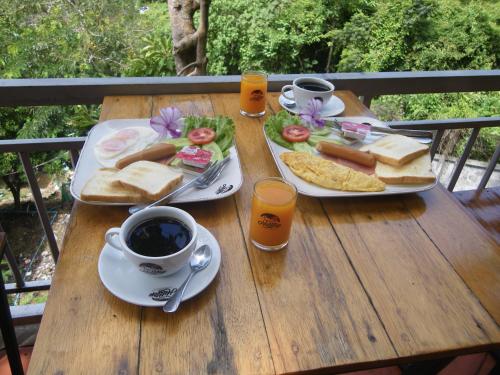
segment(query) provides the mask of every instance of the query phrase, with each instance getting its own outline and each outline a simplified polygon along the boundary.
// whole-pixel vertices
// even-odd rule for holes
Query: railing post
[[[361,96],[360,98],[363,104],[364,105],[368,108],[370,108],[372,99],[373,99],[373,96],[369,95],[363,95],[365,96]]]
[[[53,256],[54,262],[57,262],[59,252],[56,240],[51,226],[45,206],[43,200],[33,169],[29,156],[26,152],[20,152],[19,155],[30,186],[33,197],[34,198],[38,214]]]
[[[485,172],[478,186],[477,191],[479,192],[485,188],[493,171],[495,168],[497,163],[500,156],[500,145],[497,145],[495,152],[491,159]]]
[[[452,192],[454,188],[462,170],[464,165],[467,160],[473,145],[479,133],[480,128],[474,128],[470,136],[466,145],[463,153],[456,165],[454,169],[448,187],[448,191]]]
[[[442,137],[444,133],[444,130],[440,129],[439,131],[438,129],[433,140],[433,142],[430,150],[431,160],[433,160],[439,146],[441,142]]]
[[[10,306],[8,302],[7,295],[3,278],[3,276],[0,272],[0,318],[1,322],[0,327],[1,333],[4,341],[10,368],[12,374],[18,375],[20,374],[24,374],[17,340],[12,320],[12,315],[10,310]],[[3,252],[6,244],[6,237],[4,232],[0,232],[0,260],[3,256]]]
[[[9,246],[7,242],[6,244],[5,251],[5,256],[13,274],[15,282],[17,287],[23,287],[25,286],[25,282],[20,272],[14,256],[11,251]]]
[[[75,169],[78,161],[79,155],[78,150],[73,148],[69,150],[70,156],[71,161],[73,169]]]
[[[4,230],[0,222],[0,233],[1,239],[0,237],[1,246],[3,246],[4,253],[8,263],[12,271],[17,287],[24,287],[25,283],[18,266],[14,256],[10,248],[10,247]],[[0,260],[1,261],[2,256]]]

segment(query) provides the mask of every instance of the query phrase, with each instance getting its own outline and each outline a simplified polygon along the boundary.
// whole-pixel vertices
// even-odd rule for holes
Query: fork
[[[174,196],[183,192],[189,188],[194,186],[198,189],[203,189],[207,188],[215,182],[220,175],[231,158],[227,157],[220,162],[216,161],[204,172],[196,178],[185,184],[179,187],[160,199],[150,204],[135,205],[129,208],[129,213],[133,214],[142,210],[156,206],[167,201]]]

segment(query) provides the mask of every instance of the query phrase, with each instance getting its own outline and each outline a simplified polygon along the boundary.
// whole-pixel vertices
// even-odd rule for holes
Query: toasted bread
[[[183,175],[169,167],[159,163],[141,160],[133,163],[127,166],[115,174],[113,183],[133,190],[139,193],[144,197],[151,201],[158,200],[171,191],[182,181]]]
[[[431,183],[435,181],[435,176],[432,171],[430,155],[427,153],[402,166],[396,167],[385,164],[379,161],[376,166],[375,171],[376,176],[382,181],[388,184],[416,184]]]
[[[140,194],[120,186],[114,186],[113,182],[115,173],[119,170],[112,168],[107,169],[99,169],[87,182],[83,188],[80,195],[83,201],[93,201],[119,203],[138,203],[144,201],[144,200]]]
[[[377,160],[393,166],[401,166],[428,152],[428,146],[424,145],[409,137],[394,134],[382,138],[371,144],[366,145],[360,148],[360,151],[367,151],[374,155]]]

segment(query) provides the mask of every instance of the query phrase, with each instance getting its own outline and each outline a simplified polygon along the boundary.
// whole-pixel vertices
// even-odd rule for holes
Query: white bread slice
[[[430,153],[425,154],[402,166],[398,167],[391,166],[378,161],[375,170],[375,175],[382,181],[388,184],[417,184],[430,183],[434,182],[436,177],[432,171]]]
[[[86,183],[81,192],[80,196],[83,201],[111,202],[116,203],[139,203],[145,200],[139,193],[130,190],[121,186],[116,186],[113,184],[114,176],[118,170],[113,168],[107,169],[99,169]]]
[[[374,155],[376,159],[386,164],[397,166],[403,165],[423,154],[427,153],[428,146],[424,145],[409,137],[393,134],[384,137],[371,144],[366,145],[360,148],[360,151],[367,151]]]
[[[175,171],[171,168],[162,164],[154,162],[141,160],[133,163],[127,166],[115,174],[114,179],[114,183],[133,190],[139,193],[144,197],[152,201],[158,200],[171,191],[182,181],[183,174]]]

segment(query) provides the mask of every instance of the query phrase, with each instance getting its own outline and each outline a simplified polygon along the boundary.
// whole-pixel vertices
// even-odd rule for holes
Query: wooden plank
[[[60,258],[57,265],[45,311],[37,338],[29,369],[29,374],[77,374],[82,372],[99,374],[122,373],[133,373],[137,371],[141,311],[139,307],[126,303],[111,295],[103,286],[98,275],[97,264],[99,255],[104,244],[104,234],[111,226],[120,226],[128,214],[125,208],[86,205],[76,204],[73,210]],[[130,98],[115,98],[108,100],[99,120],[103,121],[112,118],[138,118],[151,116],[151,97],[135,97],[132,102]]]
[[[185,374],[222,373],[265,374],[274,373],[272,359],[257,295],[245,247],[245,243],[236,212],[234,196],[222,200],[197,204],[181,205],[181,208],[191,213],[196,220],[210,230],[218,240],[222,250],[222,264],[218,275],[212,285],[199,296],[182,304],[179,311],[174,314],[165,314],[159,309],[144,309],[141,337],[140,374],[164,373]],[[154,101],[155,114],[162,107],[175,105],[185,114],[214,115],[209,95],[172,96],[156,97]]]
[[[114,96],[112,97],[107,97],[104,99],[99,120],[101,122],[113,119],[122,119],[139,118],[150,117],[152,112],[152,96]]]
[[[494,187],[492,188],[487,188],[479,192],[475,190],[461,191],[456,191],[453,194],[460,202],[467,212],[471,213],[478,222],[494,237],[498,244],[500,244],[500,187]]]
[[[235,120],[237,144],[246,181],[236,196],[239,218],[243,229],[265,323],[275,367],[277,373],[325,369],[348,364],[373,362],[396,357],[395,353],[374,311],[338,241],[317,199],[299,197],[289,247],[277,253],[269,253],[258,250],[249,241],[248,234],[251,199],[254,181],[266,176],[276,176],[278,173],[264,140],[262,126],[264,119],[250,119],[239,115],[239,94],[219,94],[211,96],[216,113],[225,114]],[[270,95],[267,110],[270,115],[277,107],[277,95]]]
[[[500,248],[493,238],[487,234],[486,230],[468,214],[458,201],[441,186],[430,191],[409,197],[405,202],[412,215],[441,252],[495,320],[500,325]],[[497,209],[490,218],[498,222],[499,210]]]
[[[426,356],[431,353],[459,352],[482,348],[495,347],[500,341],[500,329],[440,252],[441,244],[431,241],[405,204],[411,200],[414,195],[397,196],[341,199],[327,199],[321,200],[338,236],[387,331],[400,357]],[[429,207],[435,204],[436,209],[444,212],[439,228],[450,226],[458,210],[446,205],[446,197],[430,199],[419,197],[421,207]],[[445,232],[446,238],[454,237],[468,239],[468,233],[461,232],[458,225],[454,230]],[[434,189],[426,194],[433,197],[438,190]]]

